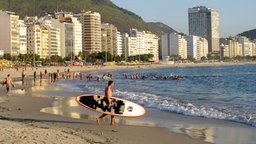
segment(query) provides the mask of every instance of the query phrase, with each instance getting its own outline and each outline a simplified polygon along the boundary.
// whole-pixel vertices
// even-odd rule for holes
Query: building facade
[[[218,10],[209,8],[202,6],[198,7],[189,8],[188,11],[189,31],[189,35],[193,35],[202,37],[207,39],[208,41],[209,48],[209,52],[218,52],[220,49],[219,39],[220,37],[220,33],[219,22],[220,24],[219,14]]]
[[[149,32],[145,32],[144,36],[145,44],[145,54],[152,54],[153,56],[152,61],[157,62],[159,61],[159,37],[156,35]]]
[[[24,20],[19,20],[19,47],[20,45],[19,52],[21,54],[26,54],[27,52],[27,28],[25,24]]]
[[[76,55],[80,54],[78,53],[81,52],[83,51],[82,44],[82,25],[78,20],[76,17],[70,16],[72,20],[73,26],[73,53]]]
[[[64,54],[65,52],[65,56],[66,56],[72,53],[71,52],[75,55],[77,55],[81,52],[83,51],[82,44],[82,25],[76,16],[75,18],[72,12],[56,12],[55,15],[59,21],[59,23],[63,23],[63,25],[66,25],[62,28],[72,29],[68,27],[72,26],[73,31],[71,35],[71,38],[65,34],[67,38],[72,40],[68,40],[73,42],[66,42],[70,44],[66,44],[68,45],[73,45],[71,46],[67,46],[67,47],[63,49],[65,50],[61,53]],[[70,32],[68,29],[66,32]],[[71,48],[66,48],[69,47]]]
[[[125,54],[125,47],[123,46],[123,42],[124,40],[122,34],[119,32],[117,32],[117,48],[116,55],[120,56]]]
[[[61,56],[61,48],[60,41],[61,43],[60,34],[60,30],[59,28],[49,27],[48,26],[49,34],[49,56],[58,55],[56,56]]]
[[[242,36],[238,36],[238,38],[237,38],[239,43],[241,43],[242,47],[242,56],[252,56],[253,54],[252,55],[252,50],[253,46],[252,48],[253,45],[251,44],[252,42],[246,37]]]
[[[167,33],[161,36],[161,42],[160,46],[161,44],[160,53],[160,59],[162,60],[166,58],[166,57],[171,55],[170,53],[170,49],[169,45],[170,47],[169,40],[170,40],[169,35],[171,34],[167,34]]]
[[[197,60],[201,60],[202,57],[206,57],[207,59],[208,51],[208,41],[204,38],[196,36],[188,35],[190,36],[186,36],[187,44],[188,53],[188,57],[189,57],[193,58]]]
[[[102,45],[102,48],[101,46],[102,51],[106,51],[112,54],[113,55],[117,55],[117,27],[114,26],[114,25],[106,23],[103,23],[101,26],[102,42],[101,41]]]
[[[86,53],[95,53],[100,52],[102,51],[101,46],[102,48],[101,39],[102,36],[101,31],[101,16],[99,13],[95,12],[87,11],[88,12],[83,12],[75,15],[78,19],[82,25],[82,46],[84,51],[86,51]]]
[[[49,32],[47,28],[48,27],[42,26],[40,26],[41,30],[41,52],[39,53],[40,57],[41,58],[46,59],[44,58],[49,58]]]
[[[230,37],[230,38],[222,40],[221,43],[223,52],[222,52],[224,57],[228,57],[232,58],[238,56],[242,56],[242,44],[238,42],[240,41],[236,40],[238,39],[234,37]]]
[[[16,56],[20,54],[20,50],[19,37],[20,33],[19,22],[19,16],[14,13],[15,12],[4,11],[0,10],[0,50],[2,50],[5,52],[3,53],[8,53],[12,56]]]
[[[129,30],[129,36],[134,38],[132,38],[132,40],[136,39],[137,43],[136,41],[136,47],[137,47],[135,51],[134,49],[133,55],[142,55],[146,53],[145,42],[145,38],[144,36],[145,32],[143,31],[138,31],[137,29],[133,28]],[[134,47],[134,44],[133,45]]]
[[[171,33],[169,37],[170,39],[169,41],[170,55],[178,55],[183,59],[187,59],[187,41],[185,35],[176,33]]]
[[[42,51],[42,35],[41,26],[38,24],[31,24],[27,25],[27,52],[31,54],[35,54],[40,55]]]

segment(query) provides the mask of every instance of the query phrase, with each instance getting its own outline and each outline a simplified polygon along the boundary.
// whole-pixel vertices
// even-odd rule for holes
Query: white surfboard
[[[110,108],[108,104],[107,98],[103,95],[93,94],[86,94],[76,97],[76,101],[82,106],[93,111],[110,115],[118,116],[123,117],[128,117],[133,118],[142,116],[146,114],[146,109],[142,106],[133,102],[119,98],[115,97],[112,98],[112,107]]]

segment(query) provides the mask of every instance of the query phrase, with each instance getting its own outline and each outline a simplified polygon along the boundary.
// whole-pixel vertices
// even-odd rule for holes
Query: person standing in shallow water
[[[4,83],[2,83],[6,85],[6,92],[7,90],[6,96],[8,97],[10,93],[11,87],[13,86],[13,82],[11,76],[10,78],[10,74],[9,73],[5,79]]]
[[[34,82],[36,79],[36,72],[35,70],[33,76],[34,74]]]
[[[22,84],[24,84],[25,78],[25,74],[26,76],[25,71],[26,70],[22,70]]]
[[[114,84],[114,81],[110,80],[112,81],[109,81],[107,87],[105,89],[105,96],[107,99],[108,107],[111,108],[112,108],[112,96]],[[98,124],[100,124],[100,120],[106,116],[108,115],[106,114],[102,114],[100,117],[96,118],[97,125]],[[115,120],[113,115],[111,115],[111,121],[110,125],[113,125],[111,126],[115,125]]]

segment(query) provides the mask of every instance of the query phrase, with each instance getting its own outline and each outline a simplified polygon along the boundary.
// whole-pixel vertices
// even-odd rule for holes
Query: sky
[[[220,14],[220,33],[221,37],[233,36],[245,31],[253,29],[256,29],[256,0],[112,0],[116,5],[134,12],[143,18],[147,22],[162,22],[168,25],[173,28],[179,32],[188,33],[188,9],[197,6],[205,6],[211,8],[217,9]]]

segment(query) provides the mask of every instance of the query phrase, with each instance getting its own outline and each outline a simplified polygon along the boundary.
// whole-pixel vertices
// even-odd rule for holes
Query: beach
[[[204,143],[203,141],[192,138],[183,134],[179,134],[169,131],[168,129],[155,126],[140,126],[122,125],[115,127],[111,127],[105,122],[101,125],[96,125],[96,122],[92,120],[80,119],[76,119],[40,112],[41,109],[52,106],[53,101],[58,101],[58,96],[62,94],[75,96],[78,94],[59,91],[62,89],[49,83],[47,79],[42,83],[41,87],[38,80],[36,85],[27,76],[32,76],[35,69],[27,68],[26,73],[27,77],[25,83],[23,86],[20,81],[21,77],[21,69],[17,71],[13,69],[6,69],[0,73],[0,78],[3,79],[9,72],[15,80],[15,87],[12,91],[10,97],[5,97],[5,88],[1,86],[1,98],[0,96],[1,104],[0,111],[1,117],[0,124],[2,128],[0,132],[1,134],[0,139],[1,143],[77,143],[122,143],[126,144],[135,143],[145,143],[149,144],[160,143],[166,144],[173,143],[193,144]],[[49,67],[47,68],[38,68],[37,73],[46,69],[49,72],[54,72],[58,70],[63,71],[66,67]],[[97,69],[94,67],[88,68],[80,67],[74,67],[69,69],[72,71],[90,71]],[[119,67],[107,67],[101,69],[123,69]]]
[[[140,143],[151,144],[159,143],[164,144],[186,144],[223,143],[228,143],[229,140],[225,141],[224,137],[232,138],[239,135],[241,142],[250,144],[250,138],[253,140],[255,129],[249,126],[232,122],[193,117],[167,113],[149,108],[147,116],[136,119],[128,119],[118,118],[119,126],[112,127],[108,125],[109,119],[104,120],[101,125],[96,125],[95,118],[98,114],[84,109],[86,115],[82,115],[70,112],[73,107],[78,107],[74,97],[82,93],[68,90],[49,81],[46,75],[41,83],[38,79],[34,82],[32,79],[33,72],[36,70],[38,74],[46,69],[50,73],[58,70],[62,72],[69,67],[44,67],[36,69],[27,68],[26,73],[27,77],[24,86],[21,82],[21,68],[18,72],[14,69],[7,69],[0,73],[0,78],[3,79],[9,72],[15,80],[15,86],[9,98],[5,97],[5,88],[1,86],[0,109],[0,125],[2,128],[0,131],[0,143],[7,143],[67,143],[102,143],[117,144],[121,143],[126,144]],[[127,66],[115,66],[97,67],[91,66],[89,67],[74,67],[70,68],[71,72],[82,72],[114,70],[120,70],[127,69]],[[217,66],[226,64],[188,64],[186,65],[161,65],[129,66],[128,69],[148,69],[166,67],[172,67]],[[163,119],[171,121],[171,125],[164,122]],[[218,139],[213,140],[217,133]],[[236,132],[229,135],[229,131]]]

